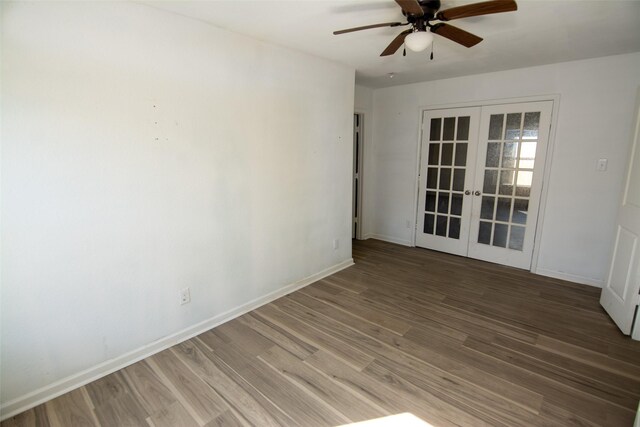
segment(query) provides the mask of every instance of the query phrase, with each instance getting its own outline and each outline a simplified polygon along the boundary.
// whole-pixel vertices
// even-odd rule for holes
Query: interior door
[[[362,114],[354,113],[354,120],[353,154],[352,207],[352,239],[359,239],[361,236],[361,227],[359,226],[362,222],[360,217],[361,205],[361,183],[360,174],[362,159],[361,161],[362,143]]]
[[[466,256],[471,214],[471,191],[474,175],[480,107],[424,111],[423,119],[422,145],[420,167],[416,246],[433,249]]]
[[[607,280],[601,294],[600,303],[605,309],[624,334],[630,334],[635,312],[639,302],[640,282],[640,250],[639,246],[640,226],[640,142],[640,92],[639,90],[636,114],[635,130],[627,174],[627,179],[617,222],[617,231],[614,248],[614,252]],[[638,331],[634,331],[634,338],[639,339]]]
[[[553,101],[536,102],[500,105],[483,107],[481,116],[473,204],[468,256],[479,259],[530,270],[542,183]]]

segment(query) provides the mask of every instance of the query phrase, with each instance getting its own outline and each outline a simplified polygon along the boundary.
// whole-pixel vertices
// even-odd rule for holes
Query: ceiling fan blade
[[[411,14],[418,17],[423,16],[424,12],[417,0],[395,0],[396,2],[401,8],[405,12]]]
[[[435,18],[442,21],[447,21],[464,18],[489,14],[499,13],[513,11],[517,10],[517,3],[513,0],[495,0],[472,4],[456,7],[438,12]]]
[[[451,25],[443,23],[439,23],[431,26],[431,32],[434,33],[458,43],[468,48],[473,46],[477,44],[483,40],[483,39],[473,34]]]
[[[405,37],[413,31],[410,29],[402,32],[397,36],[393,40],[381,54],[380,56],[388,56],[394,54],[404,42]]]
[[[334,31],[333,34],[336,35],[352,32],[369,29],[383,27],[394,27],[403,25],[407,25],[405,23],[397,22],[388,22],[390,23],[385,23],[369,25],[365,26],[351,28],[337,31]]]

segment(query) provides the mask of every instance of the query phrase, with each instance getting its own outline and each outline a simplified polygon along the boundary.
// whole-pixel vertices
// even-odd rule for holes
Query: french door
[[[526,269],[530,268],[549,132],[552,107],[552,101],[537,102],[425,111],[423,117],[423,126],[418,209],[418,228],[416,236],[416,246],[433,249]]]
[[[420,189],[418,204],[418,232],[416,236],[416,246],[434,249],[460,255],[467,255],[471,213],[470,189],[473,187],[480,111],[479,107],[429,111],[424,111],[421,160]]]

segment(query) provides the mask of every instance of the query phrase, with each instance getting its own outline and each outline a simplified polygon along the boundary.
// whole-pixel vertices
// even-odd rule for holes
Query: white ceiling
[[[142,0],[148,5],[211,23],[215,26],[352,66],[357,70],[357,83],[371,87],[381,87],[574,60],[640,51],[640,0],[518,0],[518,11],[457,20],[451,24],[483,37],[485,41],[468,49],[436,35],[434,46],[435,60],[429,61],[429,52],[415,53],[407,51],[407,57],[402,56],[402,48],[391,57],[379,57],[380,53],[395,36],[405,28],[381,28],[334,36],[331,31],[358,26],[402,20],[401,10],[393,0],[214,0],[210,1],[172,0],[166,1]],[[474,3],[474,0],[442,0],[441,10],[460,5]],[[388,77],[389,73],[395,73],[393,80]]]

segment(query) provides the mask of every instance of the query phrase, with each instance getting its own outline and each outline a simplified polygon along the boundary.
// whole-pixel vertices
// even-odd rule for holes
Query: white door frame
[[[360,134],[360,140],[358,166],[358,182],[357,201],[359,209],[358,216],[358,226],[356,230],[355,237],[358,240],[362,240],[367,238],[364,232],[364,207],[363,203],[364,197],[364,180],[363,180],[365,173],[364,171],[365,167],[365,140],[367,133],[365,127],[367,126],[366,113],[355,109],[354,116],[359,114],[360,118],[359,130]],[[355,152],[355,139],[353,142],[354,150]],[[352,194],[352,200],[355,200],[355,196]],[[354,124],[354,131],[355,129],[355,122]]]
[[[424,111],[430,110],[454,108],[477,107],[505,104],[521,103],[541,101],[553,101],[551,120],[551,126],[549,132],[549,138],[545,162],[542,188],[537,216],[537,222],[534,241],[534,245],[530,271],[537,274],[540,242],[544,223],[544,214],[546,207],[551,169],[553,161],[553,156],[555,148],[555,139],[558,120],[557,121],[560,104],[560,94],[544,95],[472,101],[455,103],[426,105],[418,107],[418,118],[419,128],[416,155],[416,161],[414,173],[414,192],[413,205],[414,219],[413,223],[417,225],[420,163],[420,156],[422,148],[422,141],[423,125],[422,120]],[[411,243],[416,246],[417,227],[413,226]]]

